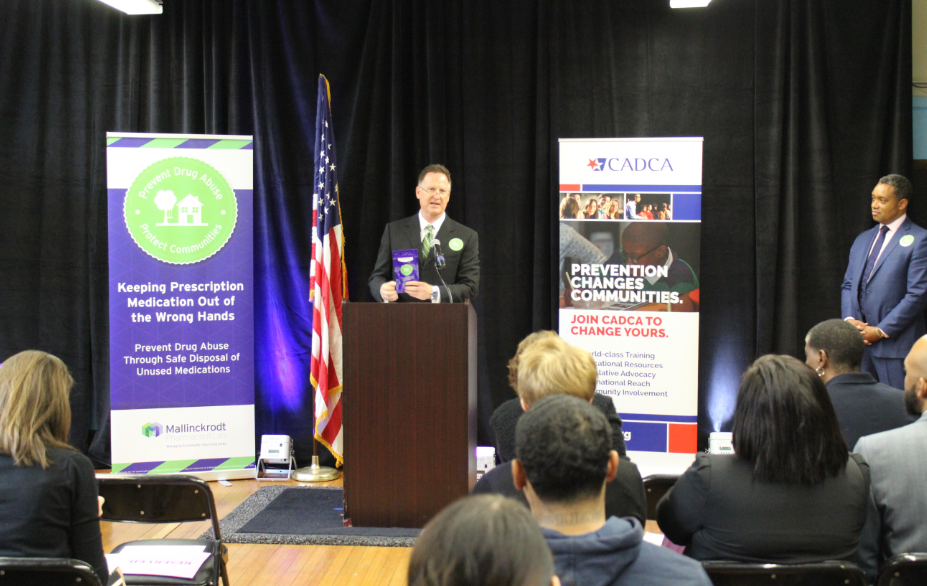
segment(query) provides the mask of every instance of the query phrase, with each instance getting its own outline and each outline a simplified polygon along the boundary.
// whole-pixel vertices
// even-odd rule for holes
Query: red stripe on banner
[[[693,424],[669,424],[669,439],[668,452],[673,453],[680,453],[693,454],[697,452],[697,425]]]
[[[559,189],[560,192],[572,191],[574,192],[581,191],[581,184],[560,184]]]

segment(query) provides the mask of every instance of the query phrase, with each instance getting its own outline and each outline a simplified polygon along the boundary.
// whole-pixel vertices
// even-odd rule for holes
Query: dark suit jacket
[[[635,517],[644,525],[646,521],[646,497],[640,472],[635,464],[625,457],[620,457],[617,474],[613,481],[607,484],[605,498],[606,518],[613,516],[620,517]],[[473,494],[498,494],[518,500],[528,507],[528,502],[523,492],[518,490],[514,485],[511,460],[497,466],[486,473],[477,483],[473,490]]]
[[[918,338],[925,334],[925,322],[922,314],[927,306],[927,231],[906,218],[875,264],[868,284],[861,276],[871,249],[880,229],[879,224],[859,235],[851,248],[849,261],[842,287],[841,318],[852,317],[880,328],[890,337],[872,344],[871,356],[883,358],[904,358]],[[907,246],[901,245],[901,240],[910,235],[914,241]]]
[[[901,427],[912,422],[916,419],[908,415],[904,406],[902,391],[876,381],[871,374],[862,372],[840,374],[830,380],[826,385],[849,449],[853,448],[861,437]]]
[[[754,480],[752,463],[733,455],[698,454],[694,463],[657,504],[657,521],[666,536],[674,543],[687,546],[685,554],[699,560],[724,560],[754,563],[803,563],[850,558],[856,551],[865,520],[870,481],[868,465],[858,456],[852,454],[845,469],[835,477],[814,485],[767,482]]]
[[[447,288],[442,283],[435,265],[435,258],[433,249],[423,260],[421,256],[421,232],[418,214],[414,216],[388,224],[384,231],[374,269],[368,281],[371,293],[376,300],[382,302],[380,287],[383,283],[394,280],[392,256],[392,250],[419,249],[419,281],[439,286],[441,294],[441,302],[450,302],[452,294],[454,303],[477,297],[480,273],[479,264],[478,237],[476,232],[454,221],[447,215],[436,237],[441,243],[446,262],[446,268],[440,271]],[[453,250],[450,243],[455,238],[462,240],[464,246],[458,251]],[[400,301],[409,302],[421,301],[401,292],[399,296]]]
[[[493,413],[490,419],[490,425],[495,431],[497,462],[506,462],[515,458],[515,432],[518,420],[524,412],[519,399],[515,398],[501,404]],[[620,456],[626,456],[627,451],[622,432],[622,422],[614,406],[614,401],[610,397],[596,392],[593,397],[592,405],[598,408],[605,414],[612,429],[613,449],[617,451]]]

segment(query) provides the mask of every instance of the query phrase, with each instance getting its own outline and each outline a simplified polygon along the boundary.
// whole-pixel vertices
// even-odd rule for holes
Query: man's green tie
[[[434,229],[433,225],[428,224],[425,229],[425,236],[423,240],[423,259],[427,257],[432,246],[434,238]]]

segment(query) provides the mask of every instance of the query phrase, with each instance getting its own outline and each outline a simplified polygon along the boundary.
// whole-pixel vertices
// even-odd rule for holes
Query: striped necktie
[[[432,246],[434,239],[434,226],[430,224],[425,227],[425,236],[423,240],[423,259],[427,257]]]

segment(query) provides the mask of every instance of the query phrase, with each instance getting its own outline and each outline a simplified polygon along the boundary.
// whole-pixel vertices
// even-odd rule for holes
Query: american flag
[[[347,295],[347,286],[335,153],[330,105],[330,92],[327,78],[319,75],[315,145],[315,176],[313,202],[312,260],[310,270],[310,300],[312,304],[312,344],[311,381],[314,388],[315,412],[315,439],[324,444],[334,455],[339,466],[343,463],[342,402],[343,349],[342,338],[342,304]]]

